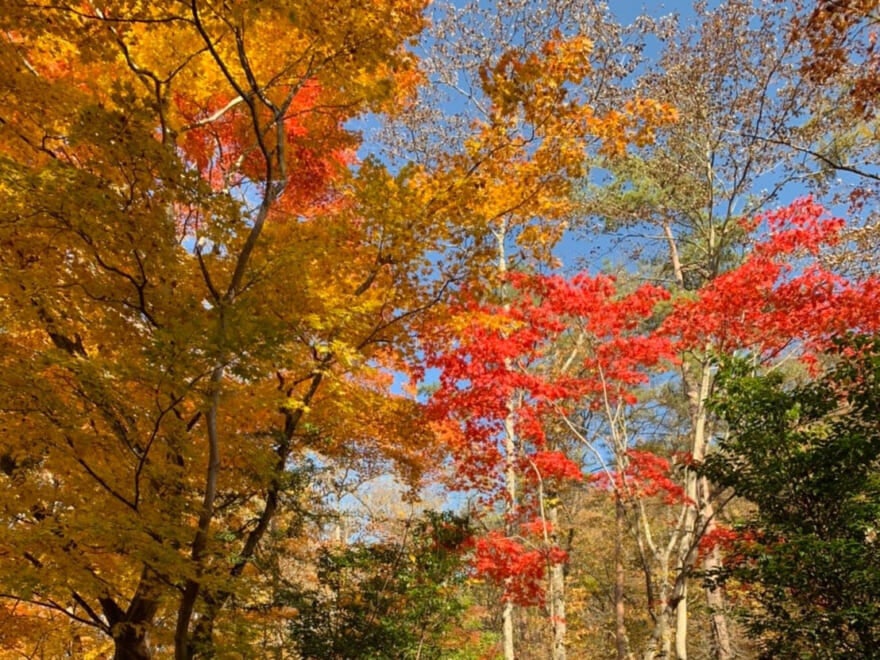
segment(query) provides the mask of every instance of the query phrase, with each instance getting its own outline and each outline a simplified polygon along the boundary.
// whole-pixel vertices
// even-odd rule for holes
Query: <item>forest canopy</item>
[[[0,567],[0,658],[154,658],[646,658],[869,657],[880,630],[876,605],[877,449],[873,444],[879,302],[876,1],[724,0],[632,17],[598,0],[431,4],[424,0],[260,1],[4,0],[0,12]]]

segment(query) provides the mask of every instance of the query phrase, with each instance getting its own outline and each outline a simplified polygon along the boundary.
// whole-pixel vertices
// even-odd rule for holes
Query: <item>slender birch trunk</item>
[[[512,535],[512,526],[517,506],[517,484],[516,463],[517,443],[515,427],[515,412],[517,404],[515,395],[511,394],[507,402],[508,413],[504,422],[505,478],[505,483],[507,498],[505,528],[506,535]],[[502,620],[503,651],[505,660],[515,660],[515,606],[510,600],[506,600],[503,605]],[[505,248],[506,232],[506,221],[502,221],[501,227],[494,233],[497,242],[498,260],[497,265],[498,275],[503,276],[507,271],[507,260]]]
[[[625,574],[623,558],[623,550],[625,531],[625,511],[621,492],[615,491],[615,545],[614,549],[615,563],[615,587],[614,591],[615,611],[615,631],[616,653],[617,660],[625,660],[628,655],[626,626],[625,595]]]
[[[513,414],[514,403],[512,399],[507,405],[510,411],[505,421],[505,434],[504,441],[505,449],[506,471],[505,477],[508,500],[506,513],[508,519],[505,523],[506,535],[510,535],[512,531],[512,519],[516,509],[517,491],[515,462],[516,442]],[[504,656],[505,660],[515,660],[515,627],[514,623],[515,611],[514,604],[509,600],[505,600],[502,614],[502,628]]]
[[[680,571],[687,573],[691,570],[697,535],[711,532],[714,526],[714,508],[711,501],[711,486],[706,478],[698,477],[689,469],[686,474],[685,492],[693,504],[686,518],[683,535],[679,543]],[[709,431],[706,404],[711,390],[712,376],[709,364],[704,360],[697,365],[698,375],[686,366],[681,373],[689,402],[693,435],[690,449],[694,462],[701,462],[705,457],[708,446]],[[713,652],[715,660],[731,660],[733,656],[723,592],[719,587],[708,586],[705,591],[710,611],[713,642]],[[685,660],[687,655],[688,609],[686,583],[682,589],[682,599],[676,606],[675,646],[677,658]],[[684,286],[684,275],[675,237],[669,222],[664,222],[663,229],[669,251],[669,257],[675,279],[679,286]],[[720,557],[714,551],[703,560],[703,570],[711,571],[720,567]],[[714,226],[710,226],[709,244],[710,252],[714,253],[716,245]],[[714,177],[710,157],[707,161],[709,181]]]
[[[725,600],[723,591],[718,586],[708,586],[707,591],[707,600],[710,612],[713,638],[713,652],[715,660],[730,660],[734,657],[728,623]],[[709,574],[720,567],[721,563],[718,549],[716,547],[704,560],[703,567]]]
[[[552,629],[553,633],[552,660],[566,660],[567,653],[566,646],[567,625],[566,620],[565,573],[565,568],[563,564],[551,564],[549,585]],[[559,515],[558,506],[554,504],[548,507],[547,522],[553,531],[551,540],[553,544],[558,545]]]

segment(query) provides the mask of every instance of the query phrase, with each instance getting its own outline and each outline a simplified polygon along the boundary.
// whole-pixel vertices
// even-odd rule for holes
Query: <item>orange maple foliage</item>
[[[382,167],[353,168],[357,137],[343,125],[364,112],[391,110],[403,103],[418,76],[403,43],[423,27],[422,2],[332,3],[133,3],[113,0],[105,3],[7,4],[0,16],[0,73],[5,95],[0,117],[0,278],[3,386],[0,393],[3,540],[0,584],[24,639],[29,629],[23,602],[63,615],[113,643],[118,657],[146,658],[160,651],[182,659],[211,648],[230,653],[250,639],[235,611],[240,597],[262,604],[259,617],[280,630],[270,571],[257,557],[290,520],[308,453],[339,464],[397,463],[406,476],[416,480],[428,456],[429,434],[417,424],[418,407],[412,399],[387,392],[385,376],[406,349],[414,310],[429,306],[435,292],[409,277],[432,237],[399,252],[393,266],[382,253],[386,240],[401,237],[393,216],[371,214],[373,182],[385,176]]]

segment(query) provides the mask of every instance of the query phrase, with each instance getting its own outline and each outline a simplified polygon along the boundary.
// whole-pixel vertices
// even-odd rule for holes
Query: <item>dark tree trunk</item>
[[[113,660],[151,660],[153,656],[149,643],[145,626],[131,623],[122,623],[117,625],[114,635],[115,650],[114,651]]]
[[[124,611],[110,596],[99,599],[101,606],[115,644],[113,660],[151,660],[153,656],[148,634],[159,607],[159,594],[156,582],[156,574],[146,566],[142,571],[140,581],[128,608]]]

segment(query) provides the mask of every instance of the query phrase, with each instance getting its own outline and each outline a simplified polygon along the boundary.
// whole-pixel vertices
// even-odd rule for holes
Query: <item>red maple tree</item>
[[[496,530],[475,541],[474,573],[504,587],[504,598],[525,605],[541,603],[547,566],[566,561],[567,553],[553,542],[551,530],[541,514],[542,486],[582,478],[582,468],[548,439],[548,429],[559,416],[575,409],[598,408],[608,401],[633,401],[635,387],[648,381],[650,370],[672,357],[672,342],[646,328],[657,304],[669,296],[659,287],[645,286],[625,295],[619,294],[613,277],[581,275],[570,278],[512,273],[505,278],[506,293],[503,301],[487,302],[473,291],[465,293],[446,324],[437,330],[427,349],[427,367],[440,370],[439,383],[429,402],[430,415],[441,426],[455,461],[454,487],[480,492],[490,506],[509,499],[506,470],[514,469],[525,491],[506,516],[508,534]],[[516,456],[507,456],[500,438],[511,421],[516,435]]]

